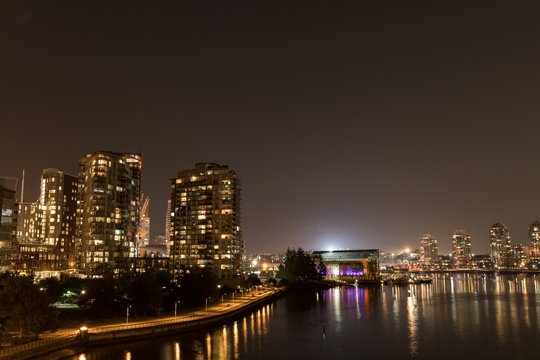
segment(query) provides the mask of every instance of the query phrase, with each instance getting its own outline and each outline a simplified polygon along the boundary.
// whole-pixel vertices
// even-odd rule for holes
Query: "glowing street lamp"
[[[81,338],[82,339],[86,341],[87,340],[88,332],[88,327],[84,325],[82,326],[81,326],[79,330],[79,334]]]
[[[180,302],[179,300],[175,302],[174,315],[176,318],[177,314],[177,307]]]
[[[126,308],[126,325],[129,321],[129,310],[131,307],[131,305],[128,305]]]

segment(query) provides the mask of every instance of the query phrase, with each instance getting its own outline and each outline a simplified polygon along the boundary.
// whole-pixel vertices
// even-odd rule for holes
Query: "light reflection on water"
[[[175,341],[174,344],[174,349],[175,355],[174,359],[176,360],[180,360],[181,358],[181,352],[180,343]]]
[[[437,274],[432,284],[357,288],[343,287],[317,292],[290,294],[230,324],[212,329],[158,339],[96,348],[72,358],[92,360],[129,358],[134,359],[267,359],[303,357],[350,359],[368,356],[417,359],[494,358],[525,359],[540,356],[540,277],[467,274]]]

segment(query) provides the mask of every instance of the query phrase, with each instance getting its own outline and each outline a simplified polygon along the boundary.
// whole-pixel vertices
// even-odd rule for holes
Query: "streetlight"
[[[174,315],[176,318],[177,314],[177,306],[180,302],[179,300],[175,302]]]
[[[128,305],[126,308],[126,325],[129,321],[129,310],[131,306],[132,305]]]
[[[223,294],[221,298],[222,306],[224,305],[224,296]]]
[[[206,297],[205,300],[205,312],[207,315],[208,309],[208,297]]]

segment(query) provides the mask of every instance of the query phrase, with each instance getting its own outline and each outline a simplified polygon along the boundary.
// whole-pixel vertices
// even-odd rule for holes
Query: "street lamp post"
[[[175,303],[174,314],[175,318],[177,315],[177,306],[180,302],[181,301],[176,301]]]
[[[208,297],[206,297],[205,300],[205,312],[207,315],[208,311]]]
[[[132,305],[128,305],[126,308],[126,324],[129,323],[129,310],[131,306]]]
[[[224,298],[223,294],[221,298],[222,306],[224,305]]]

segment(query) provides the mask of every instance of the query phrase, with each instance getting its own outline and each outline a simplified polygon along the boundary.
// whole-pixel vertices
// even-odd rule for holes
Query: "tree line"
[[[184,268],[179,279],[173,278],[168,272],[153,270],[114,276],[111,272],[100,278],[84,278],[67,277],[63,279],[49,278],[36,282],[32,276],[23,276],[7,273],[0,275],[0,337],[4,333],[7,323],[17,327],[20,337],[36,339],[42,331],[55,331],[63,321],[76,320],[81,322],[105,318],[124,317],[129,306],[131,316],[159,316],[164,313],[171,312],[179,306],[182,308],[195,307],[214,302],[236,290],[218,285],[218,280],[213,272],[207,268]],[[323,263],[319,260],[316,265],[310,254],[300,249],[287,249],[284,260],[277,274],[277,280],[272,278],[268,280],[269,284],[291,285],[321,283],[326,271]],[[261,285],[261,281],[256,274],[249,274],[242,285],[249,287]],[[66,310],[55,307],[57,303],[65,304],[70,302],[78,306],[76,310]]]
[[[203,268],[194,268],[185,271],[179,280],[173,279],[167,271],[152,271],[124,275],[117,277],[110,275],[99,278],[80,278],[68,277],[64,279],[49,278],[36,282],[34,277],[5,273],[0,276],[0,336],[6,335],[5,328],[17,326],[20,338],[37,339],[42,332],[56,330],[63,321],[77,320],[84,321],[125,316],[127,306],[130,310],[130,316],[159,316],[166,312],[171,312],[177,307],[195,307],[216,301],[220,298],[229,294],[234,290],[218,284],[217,278],[210,269]],[[73,303],[79,307],[75,310],[58,309],[55,304]]]

